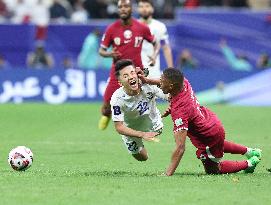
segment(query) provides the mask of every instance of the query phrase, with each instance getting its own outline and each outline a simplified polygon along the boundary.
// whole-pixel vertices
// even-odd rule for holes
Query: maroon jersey
[[[204,145],[210,145],[217,141],[216,136],[222,126],[221,122],[215,114],[206,108],[200,105],[198,101],[188,80],[184,78],[184,86],[182,91],[176,96],[172,97],[170,102],[172,119],[174,123],[174,132],[181,130],[187,130],[190,138],[193,144],[198,148]]]
[[[149,27],[132,18],[131,25],[123,25],[120,20],[118,20],[109,26],[104,34],[102,39],[101,46],[104,48],[108,48],[112,45],[115,48],[121,53],[120,59],[132,59],[136,67],[138,67],[142,68],[141,54],[142,44],[143,40],[145,39],[150,42],[154,42],[154,37],[151,33]]]

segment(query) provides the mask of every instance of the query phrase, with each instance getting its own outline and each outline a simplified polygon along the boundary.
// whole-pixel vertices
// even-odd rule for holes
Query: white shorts
[[[127,151],[131,154],[136,154],[140,153],[140,151],[144,148],[143,139],[141,138],[135,137],[131,137],[122,135],[122,139],[124,143],[125,147],[126,145]],[[160,135],[162,133],[163,127],[161,129],[161,127],[156,130],[156,133],[157,131]]]
[[[140,151],[144,148],[144,144],[143,143],[142,138],[135,137],[123,136],[122,135],[122,140],[123,140],[125,147],[126,145],[127,151],[131,154],[136,154],[140,153]]]

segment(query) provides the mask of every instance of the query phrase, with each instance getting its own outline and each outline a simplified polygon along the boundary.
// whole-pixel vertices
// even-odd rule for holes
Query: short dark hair
[[[172,83],[175,84],[179,85],[181,88],[183,85],[184,77],[183,73],[179,70],[171,67],[168,68],[163,71],[163,76]]]
[[[137,2],[139,5],[140,2],[145,3],[149,3],[153,8],[154,6],[153,1],[151,0],[138,0]]]
[[[134,64],[132,60],[128,59],[120,59],[122,60],[118,60],[115,64],[115,76],[118,78],[120,74],[120,69],[121,71],[124,67],[132,65],[134,68]]]

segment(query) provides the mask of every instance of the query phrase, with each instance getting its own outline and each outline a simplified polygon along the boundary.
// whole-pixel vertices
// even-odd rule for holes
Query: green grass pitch
[[[150,156],[147,162],[136,162],[125,150],[120,137],[114,130],[111,123],[106,131],[97,131],[100,104],[69,104],[57,106],[42,104],[32,104],[16,105],[9,104],[0,106],[0,205],[26,204],[71,205],[89,204],[94,205],[110,205],[145,204],[149,205],[198,204],[208,205],[213,204],[226,205],[230,204],[245,205],[254,204],[271,205],[270,187],[271,183],[271,174],[266,169],[271,167],[271,107],[264,107],[260,108],[248,107],[212,106],[211,109],[216,112],[224,124],[228,139],[248,146],[261,148],[263,152],[263,157],[254,174],[245,174],[241,173],[219,176],[208,176],[204,174],[201,162],[195,158],[195,148],[188,142],[184,157],[174,177],[163,177],[159,176],[167,167],[174,144],[172,133],[172,126],[170,118],[165,119],[165,128],[160,143],[144,142]],[[32,167],[25,172],[17,172],[12,170],[7,163],[7,156],[10,149],[18,145],[24,145],[30,147],[34,154],[34,161]],[[224,158],[242,160],[243,156],[226,154]],[[160,105],[161,109],[165,109],[165,105]]]

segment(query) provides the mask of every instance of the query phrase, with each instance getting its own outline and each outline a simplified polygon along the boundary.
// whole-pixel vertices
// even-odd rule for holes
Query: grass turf
[[[219,116],[225,125],[227,135],[227,139],[249,146],[262,148],[263,152],[263,157],[254,174],[245,174],[241,173],[219,176],[208,176],[204,174],[202,164],[195,158],[195,148],[188,141],[186,152],[180,166],[173,177],[162,177],[158,175],[164,171],[168,164],[174,143],[172,133],[172,126],[170,118],[165,119],[165,128],[160,143],[144,142],[150,156],[149,161],[141,163],[134,160],[125,150],[119,135],[115,132],[111,124],[106,131],[97,131],[97,123],[99,116],[99,104],[69,104],[58,106],[54,106],[42,104],[34,104],[14,105],[8,104],[0,106],[0,140],[0,204],[51,204],[65,205],[84,204],[116,204],[120,205],[133,204],[153,204],[157,205],[186,204],[257,204],[266,205],[271,203],[269,192],[271,183],[270,176],[266,169],[271,167],[271,161],[269,160],[271,143],[271,107],[260,108],[248,107],[215,106],[211,107]],[[18,172],[11,170],[7,163],[8,152],[17,145],[25,145],[31,148],[34,154],[34,162],[32,167],[25,172]],[[244,159],[243,156],[226,154],[224,159]]]

